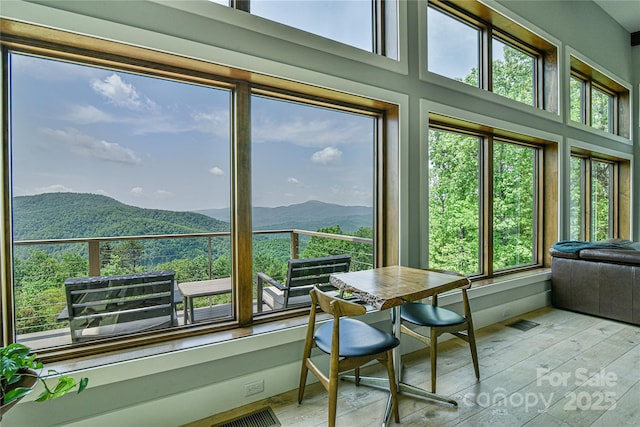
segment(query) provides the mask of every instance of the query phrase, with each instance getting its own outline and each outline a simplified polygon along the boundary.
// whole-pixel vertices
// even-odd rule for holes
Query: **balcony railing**
[[[68,321],[60,321],[58,315],[67,306],[63,281],[70,277],[122,274],[164,269],[174,269],[178,282],[206,280],[230,276],[230,236],[227,232],[112,237],[27,240],[14,242],[14,255],[15,317],[18,341],[26,341],[34,349],[69,343]],[[256,272],[269,269],[268,273],[277,280],[284,280],[287,258],[312,257],[349,253],[352,257],[352,271],[373,268],[373,239],[343,235],[294,229],[258,231],[254,231],[254,292]],[[206,300],[196,301],[196,306],[227,304],[231,303],[231,294],[210,297]],[[181,303],[177,309],[183,310]]]

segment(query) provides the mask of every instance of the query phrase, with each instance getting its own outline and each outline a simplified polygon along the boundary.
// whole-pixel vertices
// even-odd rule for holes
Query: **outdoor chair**
[[[154,272],[113,276],[102,276],[70,278],[65,281],[68,317],[72,341],[77,342],[163,328],[177,325],[175,309],[176,299],[174,270],[166,270]]]
[[[312,304],[306,336],[302,364],[298,396],[298,402],[302,404],[307,376],[309,370],[317,377],[329,394],[328,426],[335,427],[339,373],[355,369],[356,384],[358,384],[360,367],[374,359],[381,363],[387,370],[395,422],[399,424],[399,414],[392,351],[400,342],[395,336],[380,330],[362,321],[344,316],[358,316],[366,313],[366,307],[335,297],[316,288],[310,291]],[[329,355],[329,375],[325,375],[312,360],[311,353],[314,347]],[[322,324],[316,329],[316,314],[319,307],[324,312],[333,315],[333,319]]]
[[[461,288],[464,316],[453,311],[438,306],[438,294],[434,295],[430,304],[418,302],[408,302],[403,304],[400,309],[402,322],[401,327],[401,332],[422,342],[430,348],[431,372],[431,392],[436,393],[437,340],[439,336],[445,333],[449,333],[469,343],[476,379],[480,378],[476,345],[472,317],[467,292],[472,283],[467,279],[467,284]],[[429,336],[424,335],[408,327],[406,323],[429,328]],[[430,270],[461,276],[461,274],[440,270]]]
[[[326,291],[330,290],[337,291],[335,287],[329,284],[330,274],[348,272],[350,267],[351,257],[346,254],[316,258],[296,259],[289,259],[286,280],[284,285],[262,272],[257,274],[257,311],[262,312],[264,303],[271,309],[288,308],[294,306],[307,306],[311,304],[310,291],[315,286],[319,286],[321,290]]]

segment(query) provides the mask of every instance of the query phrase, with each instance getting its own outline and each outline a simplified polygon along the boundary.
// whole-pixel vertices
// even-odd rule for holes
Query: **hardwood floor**
[[[544,308],[476,331],[481,380],[476,383],[468,345],[459,340],[449,340],[440,346],[438,361],[438,393],[458,400],[458,408],[452,408],[403,395],[399,396],[401,426],[528,426],[580,426],[617,427],[640,425],[640,327],[550,308]],[[305,427],[326,425],[327,394],[319,384],[308,385],[302,405],[297,403],[297,389],[223,414],[219,414],[191,425],[208,426],[228,415],[269,405],[283,426]],[[339,387],[337,426],[354,427],[380,425],[387,400],[387,392],[343,381]],[[403,357],[403,380],[425,388],[430,388],[429,356],[425,349]],[[540,324],[531,329],[523,331],[507,325],[522,319]],[[363,370],[364,375],[383,375],[382,371],[374,365]]]

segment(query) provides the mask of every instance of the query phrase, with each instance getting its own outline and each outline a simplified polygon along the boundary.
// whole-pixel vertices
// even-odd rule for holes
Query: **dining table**
[[[330,275],[330,283],[340,290],[351,294],[366,304],[378,310],[390,309],[393,334],[400,340],[401,326],[400,310],[403,303],[420,300],[467,285],[467,278],[463,276],[397,265],[345,273],[334,274]],[[399,394],[422,398],[443,403],[457,407],[456,401],[408,383],[402,379],[400,345],[393,350],[393,360],[395,373],[396,387]],[[383,378],[369,377],[360,377],[358,383],[376,387],[388,389],[388,380]],[[391,414],[392,404],[391,395],[388,401],[383,421],[383,426],[387,426]]]

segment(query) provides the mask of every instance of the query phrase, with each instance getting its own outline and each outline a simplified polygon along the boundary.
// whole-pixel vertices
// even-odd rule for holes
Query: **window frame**
[[[1,19],[2,34],[1,42],[3,67],[3,144],[1,153],[3,196],[1,200],[0,215],[3,225],[0,241],[2,248],[0,259],[2,278],[0,297],[3,321],[0,330],[0,339],[4,346],[14,341],[15,324],[14,317],[11,216],[9,152],[9,89],[7,59],[10,51],[114,69],[162,78],[223,87],[232,91],[231,150],[231,214],[232,282],[235,320],[218,323],[203,323],[60,347],[39,349],[38,353],[43,361],[54,361],[165,342],[181,338],[240,328],[306,314],[309,309],[305,308],[254,317],[252,307],[252,271],[251,180],[250,99],[252,92],[268,91],[285,99],[293,99],[346,111],[358,111],[377,116],[377,140],[374,148],[374,259],[377,266],[397,264],[399,251],[397,209],[400,191],[397,187],[399,135],[399,109],[398,105],[332,89],[315,86],[189,58],[29,24]]]
[[[398,59],[398,51],[397,47],[398,33],[398,27],[394,19],[397,15],[397,4],[398,0],[369,0],[372,4],[371,12],[372,27],[371,41],[372,51],[368,52],[378,55]],[[251,0],[229,0],[229,7],[249,13],[251,13]],[[336,39],[331,39],[337,42],[350,46],[357,49],[357,47],[349,45]],[[306,30],[294,26],[294,28],[307,32]]]
[[[558,182],[553,161],[557,154],[557,146],[551,142],[457,119],[430,112],[428,129],[461,134],[481,138],[481,145],[479,163],[479,233],[480,273],[469,275],[473,280],[484,279],[541,267],[549,264],[549,259],[543,248],[550,246],[549,242],[554,241],[555,224],[543,220],[553,206],[557,206],[557,196],[552,193],[544,189]],[[507,143],[536,149],[534,187],[535,185],[533,229],[533,263],[494,270],[493,251],[493,142]],[[426,261],[428,265],[428,252]]]
[[[610,196],[608,218],[610,234],[609,238],[628,238],[628,232],[629,218],[626,197],[629,193],[628,183],[625,177],[629,176],[630,165],[627,160],[619,159],[585,150],[574,148],[570,154],[570,159],[580,159],[580,216],[579,221],[580,227],[579,240],[592,241],[594,232],[593,207],[593,178],[592,174],[594,161],[612,165],[609,193]],[[571,214],[569,210],[569,224],[571,224]],[[570,229],[567,234],[571,235]]]
[[[504,96],[504,98],[540,109],[555,113],[559,112],[559,107],[556,82],[558,81],[557,47],[540,36],[478,1],[458,0],[429,0],[427,8],[432,8],[480,31],[480,40],[478,48],[480,60],[479,79],[479,88],[493,93],[492,65],[493,61],[492,45],[494,37],[505,44],[534,58],[534,67],[532,79],[534,83],[533,94],[533,106]]]
[[[597,131],[619,136],[626,138],[630,138],[630,101],[630,92],[628,88],[609,77],[607,75],[570,54],[569,65],[570,63],[569,78],[569,83],[573,78],[581,83],[582,98],[580,104],[582,109],[581,114],[581,121],[577,122],[571,118],[571,110],[568,111],[568,121],[574,123],[580,123],[589,127]],[[592,120],[592,106],[593,90],[597,90],[612,97],[612,104],[609,108],[609,117],[608,130],[603,130],[593,127]],[[569,91],[569,97],[568,101],[569,109],[571,108],[571,91]]]

